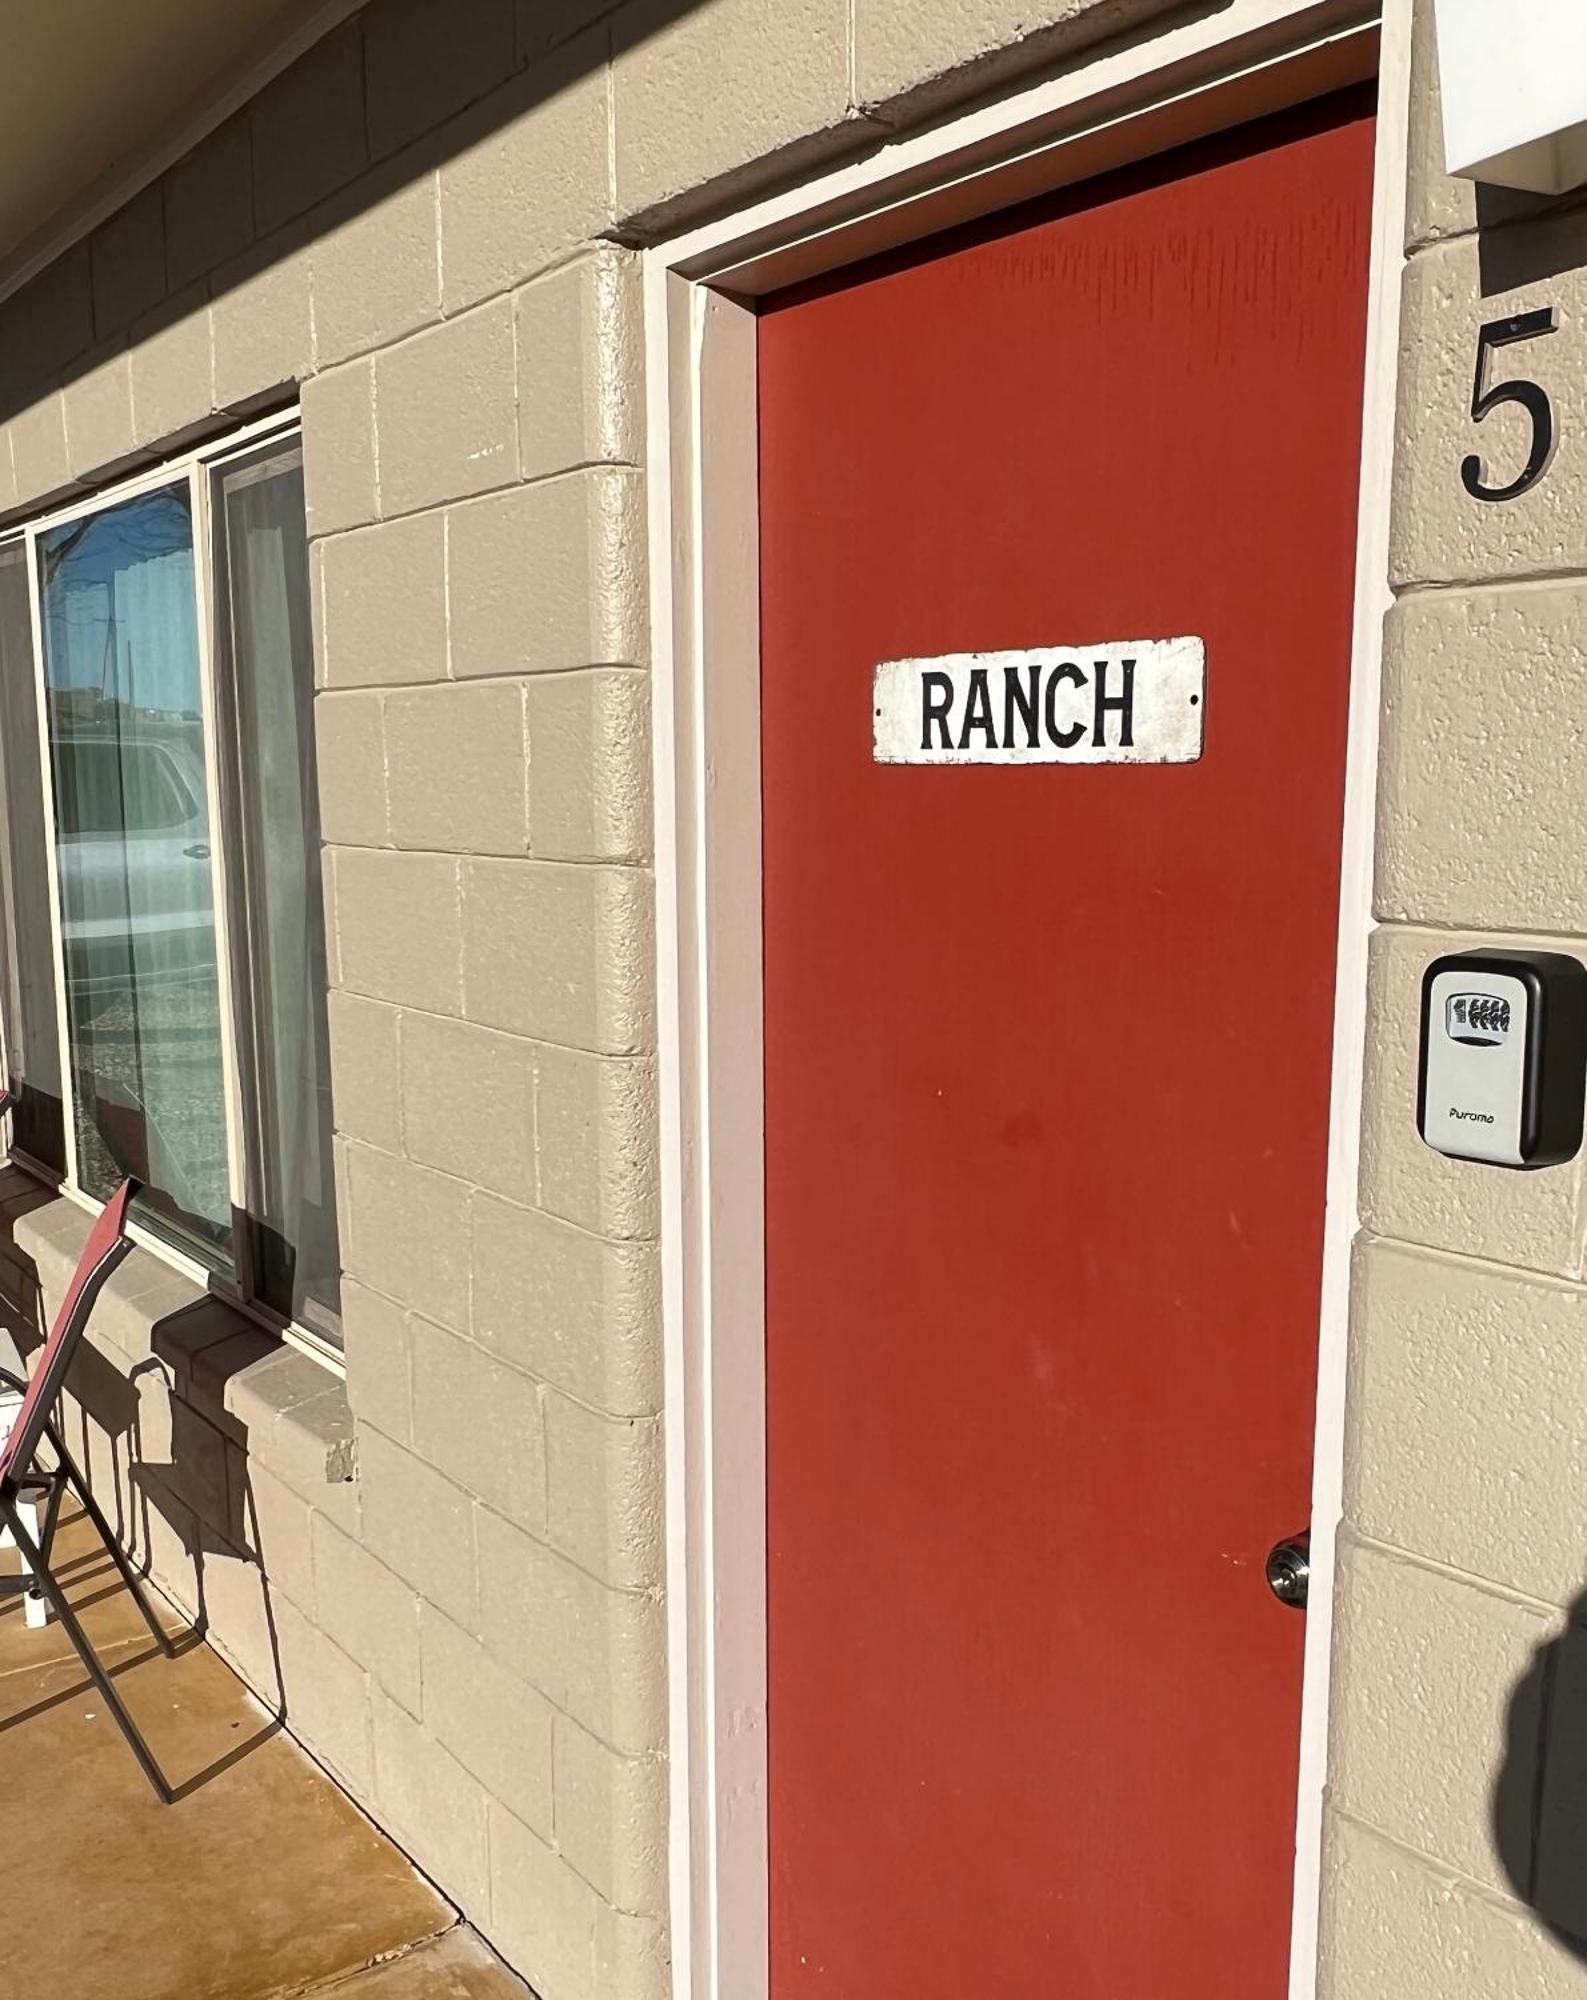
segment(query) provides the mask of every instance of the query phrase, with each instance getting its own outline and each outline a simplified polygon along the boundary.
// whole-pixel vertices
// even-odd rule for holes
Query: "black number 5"
[[[1552,407],[1545,390],[1534,381],[1524,379],[1501,382],[1490,389],[1485,387],[1490,350],[1554,332],[1558,326],[1557,308],[1545,307],[1484,325],[1479,332],[1471,415],[1479,423],[1494,409],[1507,402],[1519,403],[1527,410],[1532,422],[1532,444],[1524,468],[1512,482],[1500,488],[1483,484],[1483,460],[1475,453],[1466,457],[1461,466],[1461,480],[1469,496],[1484,502],[1503,502],[1522,496],[1541,479],[1551,459],[1556,441]]]

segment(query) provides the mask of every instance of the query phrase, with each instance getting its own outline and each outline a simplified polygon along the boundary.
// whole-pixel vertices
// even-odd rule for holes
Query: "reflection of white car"
[[[70,991],[102,1000],[130,988],[214,978],[216,963],[209,832],[201,753],[175,736],[83,731],[57,738],[54,761],[63,934]]]

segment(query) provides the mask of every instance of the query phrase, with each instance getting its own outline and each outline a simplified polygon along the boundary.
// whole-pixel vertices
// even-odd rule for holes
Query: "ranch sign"
[[[966,653],[882,662],[876,667],[873,686],[874,758],[887,764],[1158,764],[1194,762],[1201,756],[1204,706],[1205,644],[1198,636],[1155,640],[1128,640],[1017,651]]]

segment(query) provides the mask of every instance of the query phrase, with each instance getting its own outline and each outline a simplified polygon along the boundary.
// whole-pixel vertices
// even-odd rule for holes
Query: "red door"
[[[1279,2000],[1286,1987],[1304,1621],[1265,1586],[1266,1550],[1308,1520],[1371,177],[1371,101],[1350,92],[770,302],[761,324],[772,1971],[778,2000]],[[1197,763],[926,767],[872,757],[872,669],[892,658],[1102,641],[1109,636],[1205,639],[1205,750]]]

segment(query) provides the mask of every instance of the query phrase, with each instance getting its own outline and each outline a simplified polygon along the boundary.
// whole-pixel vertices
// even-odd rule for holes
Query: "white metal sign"
[[[1197,636],[891,660],[877,665],[873,681],[874,755],[877,762],[911,764],[1188,763],[1201,757],[1204,704],[1205,645]]]

